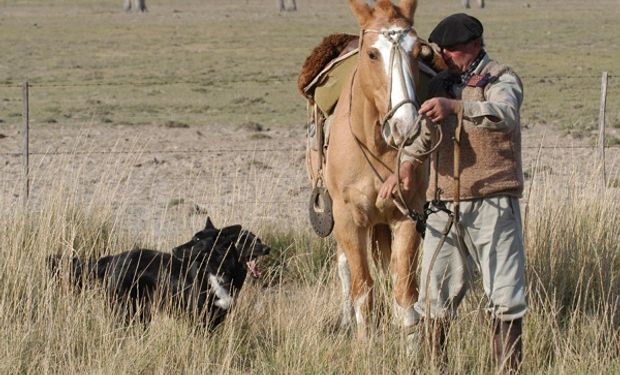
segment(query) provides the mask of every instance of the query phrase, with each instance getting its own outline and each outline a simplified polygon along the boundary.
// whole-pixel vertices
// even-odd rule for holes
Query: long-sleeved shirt
[[[475,80],[471,80],[466,84],[450,84],[442,95],[451,96],[463,102],[463,132],[461,136],[460,169],[460,199],[472,199],[501,194],[521,196],[523,188],[523,179],[521,161],[520,107],[523,100],[523,88],[520,79],[509,67],[493,62],[486,54],[474,71]],[[454,142],[453,138],[456,125],[456,116],[450,116],[440,125],[443,133],[443,139],[436,152],[432,154],[430,182],[427,192],[427,200],[439,199],[449,201],[455,198],[453,175]],[[431,149],[438,139],[437,126],[426,119],[421,122],[420,134],[406,149],[404,160],[424,161],[428,156],[417,156]],[[446,75],[439,74],[432,84],[445,86]]]

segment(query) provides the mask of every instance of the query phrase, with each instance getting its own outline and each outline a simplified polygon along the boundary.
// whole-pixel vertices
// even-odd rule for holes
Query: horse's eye
[[[368,50],[368,57],[372,60],[378,60],[379,56],[378,52],[374,50],[370,50],[369,52]]]

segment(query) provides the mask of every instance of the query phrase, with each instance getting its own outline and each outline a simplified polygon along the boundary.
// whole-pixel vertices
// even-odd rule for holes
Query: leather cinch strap
[[[460,155],[461,137],[463,122],[463,105],[462,101],[457,101],[456,113],[457,121],[454,137],[454,158],[453,163],[454,195],[454,219],[455,223],[459,223],[460,213]]]

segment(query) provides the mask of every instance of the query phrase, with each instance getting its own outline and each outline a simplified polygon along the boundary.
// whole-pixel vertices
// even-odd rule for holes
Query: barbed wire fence
[[[76,87],[103,86],[155,86],[179,84],[201,85],[218,84],[246,83],[248,82],[259,83],[289,82],[293,85],[297,77],[293,75],[287,78],[280,76],[271,76],[259,77],[254,75],[249,77],[229,79],[205,78],[191,79],[177,77],[179,76],[159,77],[155,79],[116,81],[100,81],[82,82],[68,81],[64,82],[56,80],[54,81],[29,82],[29,88]],[[541,82],[556,81],[557,82],[568,79],[581,79],[594,80],[602,78],[597,74],[585,74],[558,75],[556,74],[532,75],[519,75],[523,80],[532,81],[537,80]],[[22,88],[24,83],[12,82],[0,83],[0,88]],[[617,77],[608,73],[607,75],[608,79],[616,79]]]
[[[38,88],[87,87],[107,87],[122,86],[143,87],[169,85],[210,85],[252,82],[256,83],[291,82],[292,85],[295,80],[293,76],[289,79],[278,77],[254,77],[231,80],[203,79],[199,80],[181,79],[177,77],[165,77],[155,80],[129,81],[65,82],[46,82],[0,83],[0,88],[22,88],[22,123],[23,129],[22,152],[1,151],[0,155],[11,157],[17,157],[22,156],[22,174],[20,179],[12,179],[11,181],[22,184],[22,200],[25,205],[28,201],[30,189],[30,156],[38,155],[49,156],[65,155],[124,154],[195,154],[224,153],[291,152],[293,148],[289,147],[263,149],[251,148],[218,148],[195,150],[119,150],[113,149],[82,151],[73,150],[69,151],[51,151],[43,152],[30,150],[30,90]],[[597,162],[601,167],[601,186],[607,186],[607,178],[605,162],[605,149],[620,148],[618,144],[607,145],[605,140],[606,130],[606,109],[608,81],[613,77],[605,71],[601,77],[601,92],[598,116],[598,137],[596,145],[586,146],[573,145],[557,146],[523,146],[523,149],[579,149],[596,151],[597,157]],[[584,79],[593,80],[599,76],[591,74],[577,74],[573,75],[534,75],[521,77],[528,80],[536,80],[540,82],[558,82],[568,79]],[[287,203],[305,203],[305,202],[289,202]],[[250,205],[258,202],[249,202]]]

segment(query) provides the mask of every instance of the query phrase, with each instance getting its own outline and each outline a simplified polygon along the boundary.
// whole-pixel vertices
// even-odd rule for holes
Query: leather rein
[[[361,55],[364,33],[376,33],[382,35],[391,42],[388,76],[388,110],[386,114],[380,121],[381,129],[389,125],[388,122],[400,107],[411,103],[418,112],[420,105],[416,98],[411,98],[405,84],[405,79],[400,80],[405,98],[394,106],[391,97],[393,86],[394,60],[398,55],[398,71],[404,75],[403,61],[407,72],[413,72],[406,53],[400,44],[401,38],[413,30],[412,26],[404,29],[392,30],[382,30],[365,29],[361,30],[359,50]],[[419,154],[410,153],[403,149],[409,144],[421,133],[421,122],[426,116],[419,114],[413,126],[414,130],[407,138],[403,137],[402,142],[397,147],[387,144],[398,151],[395,168],[397,179],[397,197],[392,196],[392,201],[402,214],[419,224],[425,225],[425,213],[418,213],[409,206],[402,192],[400,184],[400,170],[401,158],[403,153],[416,157],[422,157],[430,154],[437,149],[443,138],[441,127],[437,126],[439,137],[438,141],[429,151]],[[348,122],[351,133],[368,164],[378,179],[384,184],[385,180],[370,160],[371,157],[381,164],[392,173],[392,169],[370,151],[367,146],[354,134],[351,120],[353,96],[353,86],[357,72],[357,65],[351,79],[349,94],[348,113]]]

